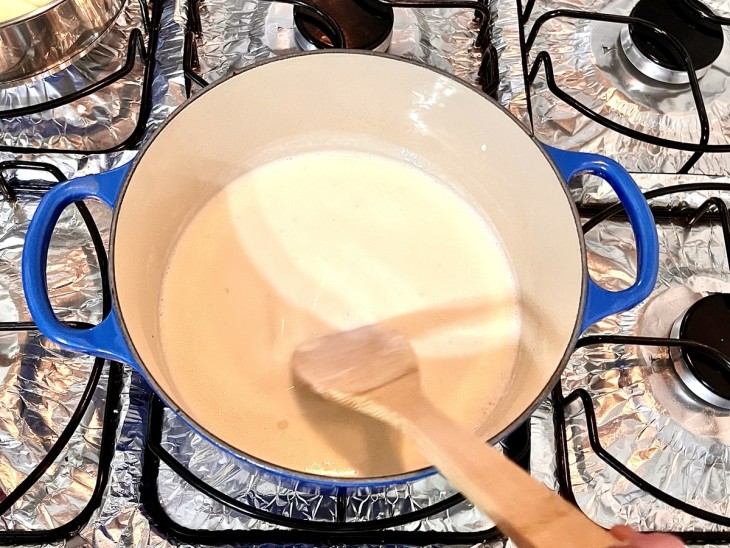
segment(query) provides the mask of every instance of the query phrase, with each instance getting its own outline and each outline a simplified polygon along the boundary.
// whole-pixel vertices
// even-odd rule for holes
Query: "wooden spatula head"
[[[408,340],[396,332],[374,324],[352,330],[314,338],[298,346],[291,359],[291,365],[295,378],[304,383],[317,393],[325,397],[350,406],[377,418],[391,422],[390,411],[399,404],[400,399],[420,395],[417,358]]]
[[[446,477],[493,520],[521,548],[607,548],[614,545],[614,539],[574,507],[538,483],[514,463],[443,414],[424,397],[419,385],[417,358],[408,341],[398,333],[378,326],[368,326],[354,330],[320,337],[301,344],[291,358],[294,376],[325,397],[350,406],[399,428],[415,441],[422,453],[433,462]]]

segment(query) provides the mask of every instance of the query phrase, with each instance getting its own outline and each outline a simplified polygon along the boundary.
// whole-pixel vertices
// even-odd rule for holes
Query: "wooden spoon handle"
[[[578,509],[535,480],[525,471],[491,446],[482,442],[470,432],[457,425],[426,400],[421,397],[416,404],[398,410],[405,422],[400,426],[417,444],[425,456],[471,501],[491,518],[499,529],[513,540],[519,548],[607,548],[619,544],[608,532],[590,520]]]

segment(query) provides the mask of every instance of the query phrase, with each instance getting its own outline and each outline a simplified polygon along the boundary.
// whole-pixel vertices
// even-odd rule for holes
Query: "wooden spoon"
[[[291,363],[295,377],[321,395],[379,419],[399,429],[416,443],[420,451],[470,500],[493,520],[498,528],[511,538],[520,548],[605,548],[619,544],[609,533],[594,523],[575,507],[532,478],[529,474],[498,451],[455,423],[436,408],[426,399],[420,388],[417,357],[408,341],[396,332],[376,326],[369,326],[350,331],[324,336],[305,342],[296,349]]]

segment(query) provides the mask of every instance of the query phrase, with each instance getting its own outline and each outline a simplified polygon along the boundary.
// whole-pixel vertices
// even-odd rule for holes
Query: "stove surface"
[[[322,15],[313,17],[291,3],[229,0],[129,0],[125,19],[89,55],[51,77],[0,91],[0,240],[0,381],[0,543],[45,546],[208,546],[260,544],[427,545],[510,546],[490,522],[438,476],[397,487],[320,492],[305,485],[283,486],[207,443],[170,412],[127,367],[59,350],[35,331],[22,296],[19,265],[26,227],[43,192],[62,179],[108,170],[130,160],[172,111],[208,84],[257,61],[297,51],[308,42],[339,40]],[[545,51],[558,87],[613,121],[662,140],[701,143],[703,127],[690,84],[663,84],[644,75],[621,49],[622,26],[602,16],[628,16],[650,0],[537,0],[521,23],[519,0],[494,0],[475,17],[474,4],[378,8],[371,16],[389,23],[362,37],[364,47],[387,47],[387,52],[436,66],[495,96],[543,141],[563,148],[607,153],[632,170],[654,209],[661,248],[659,280],[652,296],[633,310],[605,319],[584,333],[556,389],[524,426],[502,443],[502,449],[545,484],[561,492],[601,525],[625,523],[642,530],[672,530],[697,546],[729,546],[730,412],[723,402],[730,394],[721,354],[728,352],[727,297],[730,292],[729,242],[730,152],[695,153],[626,137],[581,115],[550,89]],[[69,322],[95,323],[109,305],[104,244],[108,242],[110,211],[95,203],[66,211],[57,228],[49,262],[49,288],[58,315]],[[587,176],[570,185],[585,224],[590,268],[594,279],[611,290],[630,286],[636,265],[633,236],[606,183]],[[697,80],[707,115],[708,143],[726,144],[730,106],[728,27],[723,26],[718,55],[687,51],[709,70]],[[672,70],[671,55],[649,38],[641,54]],[[546,17],[557,9],[603,14],[593,22],[574,14]],[[717,39],[717,27],[700,18],[698,24]],[[704,2],[722,16],[722,1]],[[125,66],[131,67],[118,80],[106,81]],[[696,0],[671,0],[687,10]],[[354,36],[342,24],[341,39]]]
[[[727,175],[730,171],[727,138],[729,134],[730,95],[727,91],[730,72],[730,43],[727,24],[713,26],[714,40],[703,39],[701,48],[691,46],[696,38],[685,40],[693,53],[720,48],[719,54],[703,75],[696,72],[697,80],[688,84],[667,84],[644,74],[634,66],[639,63],[647,71],[656,70],[658,65],[628,59],[622,41],[626,41],[631,13],[644,5],[636,0],[578,0],[556,1],[496,0],[495,41],[500,54],[500,66],[507,70],[500,87],[501,101],[543,141],[560,148],[605,154],[616,159],[631,172]],[[728,14],[725,3],[712,0],[703,3],[719,16]],[[709,60],[700,55],[695,61],[699,66]],[[688,0],[676,0],[681,6]]]

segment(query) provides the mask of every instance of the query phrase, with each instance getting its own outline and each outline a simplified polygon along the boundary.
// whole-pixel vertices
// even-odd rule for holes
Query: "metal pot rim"
[[[27,13],[0,23],[0,41],[5,45],[0,52],[0,86],[10,86],[44,77],[70,65],[96,45],[99,39],[111,28],[130,0],[49,0],[47,4]]]

